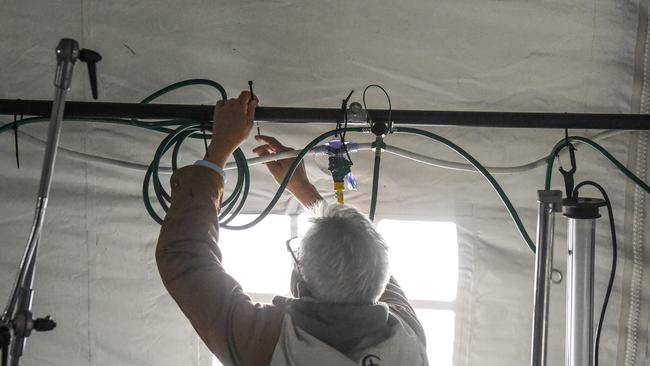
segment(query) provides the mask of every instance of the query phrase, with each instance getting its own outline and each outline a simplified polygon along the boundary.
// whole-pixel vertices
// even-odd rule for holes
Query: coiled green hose
[[[165,190],[158,173],[161,159],[171,149],[172,170],[178,169],[178,155],[183,144],[188,138],[197,139],[206,139],[212,137],[204,131],[211,130],[211,126],[202,121],[186,119],[178,119],[149,122],[133,119],[109,118],[88,118],[66,117],[64,121],[75,121],[105,123],[142,128],[167,134],[158,147],[143,179],[143,200],[146,210],[153,219],[160,224],[163,220],[153,207],[150,196],[150,186],[153,186],[155,197],[163,211],[168,211],[171,197]],[[222,228],[234,230],[242,230],[252,227],[264,219],[271,211],[282,195],[296,169],[307,153],[319,143],[329,137],[341,132],[368,132],[367,128],[355,127],[328,131],[313,139],[299,154],[293,162],[275,194],[265,209],[251,222],[241,225],[228,224],[241,212],[250,191],[250,173],[246,159],[241,149],[237,149],[233,154],[237,168],[237,180],[232,192],[223,202],[219,218]],[[488,181],[502,201],[513,220],[517,229],[529,248],[534,252],[535,245],[526,230],[515,208],[495,178],[470,154],[454,143],[436,134],[420,129],[405,127],[395,127],[393,132],[419,135],[442,143],[457,153],[470,163]],[[614,164],[624,174],[650,194],[650,186],[635,175],[601,146],[588,138],[577,136],[571,136],[557,143],[548,157],[545,184],[546,189],[550,188],[554,160],[558,153],[572,141],[580,141],[597,150]],[[170,85],[155,92],[143,99],[140,103],[149,103],[162,96],[175,90],[188,86],[203,85],[211,87],[218,91],[223,100],[228,99],[225,90],[219,83],[206,79],[190,79]],[[376,155],[373,177],[373,191],[371,195],[371,220],[374,216],[377,203],[377,191],[379,176],[379,159]],[[0,134],[19,126],[50,121],[44,117],[33,117],[22,119],[0,127]]]

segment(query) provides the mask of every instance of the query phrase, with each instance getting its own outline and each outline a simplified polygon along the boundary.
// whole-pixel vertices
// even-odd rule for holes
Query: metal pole
[[[603,200],[587,199],[582,199],[578,202],[570,203],[564,207],[565,215],[568,219],[567,251],[568,249],[567,270],[566,317],[566,347],[565,366],[592,366],[594,361],[593,356],[594,332],[593,321],[594,307],[594,279],[595,233],[596,220],[599,216],[598,207],[602,205]]]
[[[25,349],[28,337],[33,327],[33,320],[31,312],[33,301],[33,293],[34,273],[38,248],[38,242],[35,251],[26,273],[25,278],[26,283],[19,291],[19,299],[17,305],[18,312],[14,317],[14,340],[11,346],[11,366],[18,366]]]
[[[606,129],[627,130],[650,130],[650,115],[644,114],[555,113],[503,112],[413,110],[393,110],[391,115],[395,125],[452,126],[502,128]],[[212,121],[214,105],[150,104],[94,102],[68,102],[66,106],[66,117],[89,118],[101,118],[108,117],[133,119],[189,119],[203,121]],[[259,106],[256,110],[256,121],[261,122],[290,123],[333,123],[341,118],[341,110],[337,108],[312,108]],[[0,99],[0,114],[16,115],[49,116],[51,102],[39,100]],[[355,110],[348,109],[351,124],[367,123],[363,113],[355,113]],[[387,122],[388,110],[369,110],[373,120]]]
[[[531,366],[546,366],[548,318],[548,308],[553,254],[554,222],[555,212],[561,211],[562,192],[558,190],[540,190],[538,193],[538,215],[536,256],[535,273],[535,283],[533,304],[534,308],[532,332]]]
[[[36,258],[44,216],[47,205],[59,140],[61,123],[64,113],[66,93],[70,86],[73,69],[79,54],[78,42],[71,39],[62,39],[56,48],[57,66],[54,83],[55,89],[54,100],[52,107],[47,140],[34,218],[27,245],[20,263],[19,271],[8,303],[0,320],[2,324],[13,323],[14,335],[14,341],[12,345],[12,365],[18,365],[26,343],[26,339],[31,332],[33,325],[31,314],[34,274],[36,263]]]

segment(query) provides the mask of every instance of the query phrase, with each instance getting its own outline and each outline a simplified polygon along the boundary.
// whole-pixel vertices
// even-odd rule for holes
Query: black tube
[[[642,114],[610,114],[562,113],[498,112],[455,111],[392,110],[392,118],[396,125],[460,126],[473,127],[523,128],[588,129],[650,130],[650,115]],[[67,102],[65,115],[71,117],[105,117],[151,119],[188,119],[206,121],[211,120],[213,113],[213,105],[150,104],[91,102]],[[256,119],[261,122],[302,123],[332,123],[341,117],[340,109],[332,108],[261,107],[257,107]],[[50,112],[51,102],[39,100],[16,100],[0,99],[0,114],[11,115],[48,116]],[[388,117],[388,110],[369,110],[375,121],[385,121]]]
[[[379,180],[381,157],[381,153],[383,141],[378,137],[376,141],[377,141],[377,146],[375,146],[374,166],[373,171],[373,179],[371,197],[371,203],[368,217],[371,222],[374,222],[377,204],[378,198]]]

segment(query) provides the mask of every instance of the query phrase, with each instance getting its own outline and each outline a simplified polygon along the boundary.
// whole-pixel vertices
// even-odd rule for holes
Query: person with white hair
[[[337,204],[328,205],[309,181],[303,163],[296,171],[287,188],[299,202],[316,213],[311,226],[295,251],[291,252],[294,262],[291,283],[292,299],[276,296],[270,305],[255,304],[244,292],[238,282],[224,271],[218,243],[219,234],[218,215],[223,194],[225,174],[223,168],[228,158],[249,135],[252,128],[258,99],[245,90],[237,99],[216,102],[212,139],[205,159],[176,171],[171,178],[171,204],[161,228],[156,250],[156,260],[163,283],[209,349],[226,365],[353,365],[370,366],[393,365],[428,365],[424,332],[411,306],[395,280],[390,276],[387,244],[371,222],[354,207]],[[270,136],[255,136],[263,144],[253,151],[261,156],[291,150]],[[266,164],[276,181],[284,179],[292,160],[286,159]]]

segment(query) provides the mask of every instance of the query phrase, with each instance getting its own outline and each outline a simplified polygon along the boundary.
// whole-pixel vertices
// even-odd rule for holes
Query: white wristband
[[[210,161],[206,160],[198,160],[193,164],[195,165],[202,166],[210,169],[222,176],[224,183],[227,182],[227,177],[225,171],[220,167],[216,164]]]

